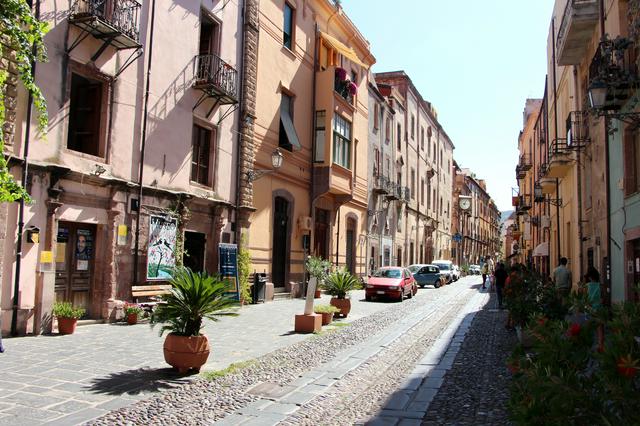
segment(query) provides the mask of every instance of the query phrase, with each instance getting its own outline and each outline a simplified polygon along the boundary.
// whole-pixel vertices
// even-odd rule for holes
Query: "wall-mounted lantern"
[[[39,238],[40,230],[38,227],[34,226],[29,226],[26,231],[26,238],[28,243],[37,244],[39,243]]]

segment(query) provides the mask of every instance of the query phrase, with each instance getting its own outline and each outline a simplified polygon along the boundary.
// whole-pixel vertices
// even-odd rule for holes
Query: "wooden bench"
[[[156,305],[163,303],[158,297],[170,293],[172,286],[169,284],[153,284],[151,285],[144,285],[132,286],[132,295],[138,305],[150,311]],[[151,299],[148,301],[139,302],[139,298],[144,298],[142,297]]]

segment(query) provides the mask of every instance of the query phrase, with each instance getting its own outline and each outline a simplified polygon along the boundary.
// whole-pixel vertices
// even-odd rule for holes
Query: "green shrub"
[[[125,315],[129,315],[134,314],[138,315],[143,312],[143,308],[136,304],[134,304],[126,303],[123,309]]]
[[[249,251],[246,247],[247,243],[246,235],[241,235],[242,243],[238,252],[238,256],[237,260],[238,264],[240,299],[244,302],[250,302],[252,299],[250,290],[251,262],[251,256]]]
[[[85,309],[81,308],[74,308],[70,302],[55,302],[53,306],[53,316],[60,318],[73,318],[78,319],[85,315]]]
[[[336,308],[335,306],[329,305],[318,305],[314,307],[314,312],[318,314],[327,313],[335,313],[340,312],[340,309]]]
[[[231,309],[237,306],[237,302],[226,293],[226,283],[215,276],[211,276],[204,272],[194,272],[188,268],[181,267],[174,269],[170,282],[172,286],[170,293],[162,296],[164,303],[157,307],[151,318],[151,326],[153,327],[157,324],[162,324],[160,335],[167,331],[180,336],[198,336],[203,325],[203,319],[217,320],[216,316],[227,315],[238,315]]]
[[[323,287],[327,293],[339,299],[344,299],[353,290],[361,289],[361,282],[345,268],[342,268],[330,273],[325,280]]]
[[[321,288],[331,269],[332,264],[328,261],[318,256],[309,256],[306,261],[305,265],[310,277],[315,277],[317,280],[317,289]]]

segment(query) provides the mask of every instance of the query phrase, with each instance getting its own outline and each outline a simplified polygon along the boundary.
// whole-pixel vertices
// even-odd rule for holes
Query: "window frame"
[[[293,52],[295,47],[295,14],[296,8],[290,3],[285,0],[283,8],[283,24],[282,33],[283,35],[282,46],[287,49]],[[287,21],[287,7],[290,11],[290,31],[289,35],[286,31]],[[287,41],[287,35],[289,38]]]
[[[353,132],[352,123],[339,114],[335,113],[332,121],[333,141],[332,163],[342,167],[351,171],[351,152]],[[348,136],[340,133],[340,130],[348,130]],[[345,126],[338,127],[339,122]]]
[[[216,146],[217,148],[216,137],[217,134],[215,126],[210,126],[198,120],[194,120],[192,124],[191,162],[190,183],[196,185],[205,187],[211,189],[214,187],[215,183],[214,169],[216,169],[215,163],[216,159]],[[206,183],[199,179],[200,175],[194,177],[193,173],[194,169],[194,158],[196,143],[196,138],[199,134],[200,129],[208,132],[209,139],[208,142],[208,149],[209,153],[207,157]],[[195,165],[198,171],[201,169],[200,162],[200,151],[198,151],[198,160]],[[195,133],[197,129],[199,133]]]

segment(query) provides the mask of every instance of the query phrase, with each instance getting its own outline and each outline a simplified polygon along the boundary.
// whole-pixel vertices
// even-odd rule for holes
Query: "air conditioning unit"
[[[550,217],[546,215],[544,215],[543,217],[542,215],[540,222],[542,227],[545,228],[549,228],[550,226]]]
[[[302,230],[312,230],[313,226],[313,222],[312,218],[307,216],[302,216],[304,217],[299,217],[299,229]]]

